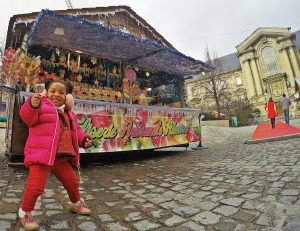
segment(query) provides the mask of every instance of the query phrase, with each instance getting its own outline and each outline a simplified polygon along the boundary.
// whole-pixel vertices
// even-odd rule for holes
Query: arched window
[[[265,47],[262,51],[262,53],[267,72],[267,75],[273,75],[279,73],[279,72],[278,68],[274,51],[271,47]]]

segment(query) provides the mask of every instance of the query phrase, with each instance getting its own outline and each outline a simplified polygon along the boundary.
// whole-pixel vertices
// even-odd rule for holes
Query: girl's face
[[[57,107],[61,106],[65,103],[66,97],[66,88],[64,84],[58,82],[54,82],[56,83],[51,84],[47,92],[47,96],[50,101]]]

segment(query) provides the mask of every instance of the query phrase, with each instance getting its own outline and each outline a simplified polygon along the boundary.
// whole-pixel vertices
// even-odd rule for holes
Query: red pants
[[[52,171],[58,180],[61,181],[68,194],[69,197],[72,203],[74,203],[80,200],[79,186],[79,182],[75,174],[71,164],[66,158],[56,158],[55,162],[53,167],[48,166],[40,164],[31,165],[29,168],[29,174],[25,191],[23,196],[22,203],[21,207],[23,211],[28,212],[32,211],[39,196],[43,194],[48,175]]]

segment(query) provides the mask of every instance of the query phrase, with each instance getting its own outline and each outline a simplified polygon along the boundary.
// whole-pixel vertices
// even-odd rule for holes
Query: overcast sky
[[[173,45],[178,50],[186,55],[190,56],[197,59],[204,60],[204,50],[207,44],[210,50],[214,51],[220,56],[236,52],[235,46],[241,42],[255,30],[259,27],[291,27],[292,31],[300,30],[300,0],[185,0],[80,0],[71,0],[74,8],[104,6],[127,5],[131,7],[137,14],[143,18]],[[0,0],[0,30],[2,37],[6,32],[10,17],[16,14],[35,12],[47,8],[52,10],[59,9],[66,9],[67,6],[64,0]]]

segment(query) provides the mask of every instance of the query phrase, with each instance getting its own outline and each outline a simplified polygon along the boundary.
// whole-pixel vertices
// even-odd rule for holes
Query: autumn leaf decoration
[[[38,80],[37,76],[40,70],[40,63],[41,65],[40,57],[31,56],[26,50],[20,50],[22,49],[15,50],[11,48],[5,49],[4,55],[2,61],[2,68],[0,76],[0,83],[14,87],[19,80],[23,83],[28,84],[35,84]]]

